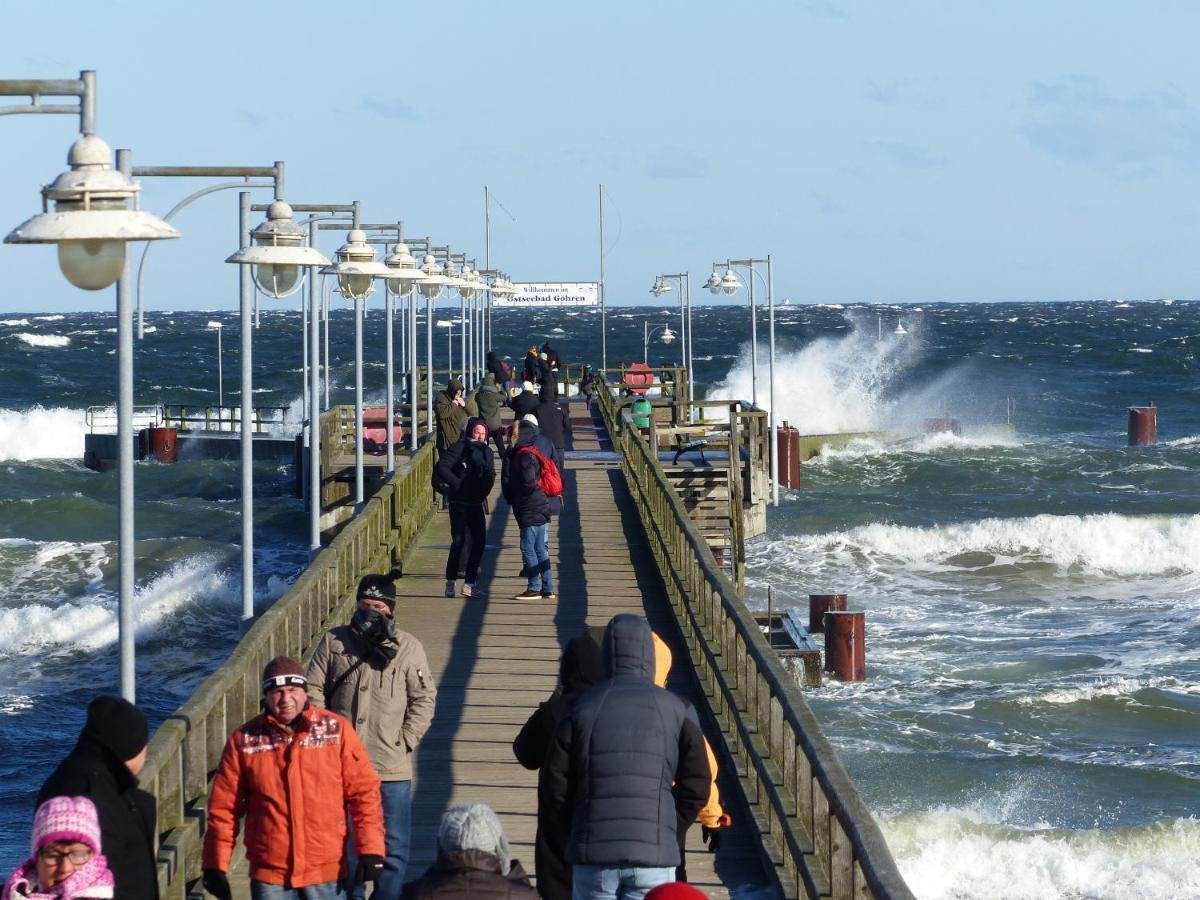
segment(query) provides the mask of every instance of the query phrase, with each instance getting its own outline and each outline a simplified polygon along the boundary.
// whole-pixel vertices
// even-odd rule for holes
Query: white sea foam
[[[903,877],[915,894],[925,900],[952,898],[1004,898],[1008,900],[1055,900],[1086,897],[1101,900],[1136,897],[1164,899],[1200,897],[1200,822],[1193,818],[1165,820],[1141,827],[1072,831],[1041,826],[1018,828],[1000,824],[1001,802],[992,807],[941,808],[897,817],[880,823]]]
[[[41,348],[61,348],[69,346],[71,342],[70,337],[62,335],[50,335],[31,333],[19,333],[14,336],[29,346]]]
[[[0,609],[0,655],[21,655],[49,651],[95,650],[115,643],[118,637],[117,604],[112,596],[95,594],[52,605],[40,602]],[[135,592],[134,616],[139,638],[151,637],[165,618],[185,604],[207,600],[223,603],[236,594],[230,575],[218,570],[216,557],[201,556],[185,559]]]
[[[1108,676],[1078,686],[1053,689],[1039,695],[1020,697],[1019,702],[1025,705],[1044,703],[1062,705],[1088,701],[1098,698],[1128,696],[1149,688],[1164,687],[1174,687],[1180,684],[1173,676],[1154,676],[1142,678],[1119,676]]]
[[[35,317],[36,321],[62,321],[66,316],[60,314],[40,316]]]
[[[0,409],[0,461],[26,461],[36,459],[82,459],[86,427],[84,410],[64,408],[46,408],[36,406],[24,411]]]
[[[15,327],[30,326],[30,320],[26,318],[21,318],[19,319],[4,319],[0,320],[0,326],[7,327]]]
[[[1135,517],[1109,513],[1085,516],[1042,515],[1008,519],[987,519],[938,527],[919,527],[873,524],[847,530],[784,539],[793,553],[843,553],[895,560],[912,567],[941,569],[954,565],[952,558],[968,553],[984,553],[995,561],[1050,563],[1065,572],[1091,572],[1114,576],[1152,576],[1200,573],[1200,515],[1172,517],[1158,516]]]

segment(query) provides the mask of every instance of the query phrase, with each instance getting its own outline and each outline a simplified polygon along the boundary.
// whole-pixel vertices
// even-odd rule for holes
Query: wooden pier
[[[516,855],[532,874],[537,775],[519,766],[510,746],[524,720],[554,688],[561,649],[568,640],[624,611],[644,615],[675,654],[668,687],[693,701],[721,765],[721,800],[734,819],[718,853],[707,852],[696,825],[688,832],[688,879],[711,897],[911,897],[874,823],[800,693],[741,601],[737,584],[716,558],[650,445],[612,395],[603,389],[598,403],[570,402],[575,432],[568,447],[563,512],[552,525],[550,547],[558,600],[528,603],[511,599],[524,588],[516,525],[504,500],[493,501],[480,581],[491,592],[487,601],[442,596],[450,526],[429,488],[434,449],[427,444],[409,458],[317,557],[285,597],[259,618],[230,658],[154,736],[142,782],[159,798],[160,882],[164,898],[200,897],[198,853],[206,792],[226,735],[258,710],[258,676],[267,659],[281,653],[305,658],[325,630],[348,620],[358,577],[400,565],[397,624],[423,641],[439,688],[435,719],[415,759],[413,843],[407,878],[417,877],[433,860],[436,825],[448,806],[468,800],[485,802],[499,814]],[[244,867],[230,873],[237,897],[249,897]],[[735,451],[731,483],[740,484]],[[739,447],[735,425],[728,446]]]

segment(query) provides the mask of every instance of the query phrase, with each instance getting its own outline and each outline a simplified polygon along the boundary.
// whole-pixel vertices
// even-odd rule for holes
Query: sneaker
[[[512,598],[515,600],[526,601],[541,599],[542,595],[540,591],[536,590],[526,590]]]
[[[556,595],[553,591],[549,590],[543,590],[540,594],[541,599],[546,600],[556,600]]]
[[[462,591],[462,596],[474,599],[487,599],[487,593],[485,589],[472,584],[464,584]]]
[[[456,593],[455,581],[447,581],[445,585],[444,596],[450,598],[455,597]]]

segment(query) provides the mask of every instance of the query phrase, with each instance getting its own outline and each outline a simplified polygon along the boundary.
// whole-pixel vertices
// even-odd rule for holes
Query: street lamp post
[[[769,368],[768,385],[770,460],[772,495],[772,505],[778,506],[779,500],[777,420],[775,397],[775,323],[773,289],[773,270],[772,257],[769,253],[765,258],[733,259],[726,261],[726,273],[717,283],[717,290],[713,287],[716,276],[716,265],[707,286],[714,294],[719,289],[730,295],[742,285],[732,271],[734,266],[746,266],[749,270],[748,287],[751,310],[752,334],[752,402],[757,406],[757,350],[756,311],[754,303],[754,277],[757,275],[766,288],[769,314]],[[767,268],[766,280],[755,268],[755,264],[765,264]]]
[[[694,374],[693,367],[692,321],[690,295],[690,275],[686,272],[680,273],[662,274],[657,277],[650,293],[658,297],[672,289],[667,280],[675,280],[678,284],[680,296],[680,318],[683,362],[688,374],[686,399],[688,403],[689,413],[689,420],[693,420],[694,412],[692,407]]]
[[[223,407],[223,375],[222,342],[221,335],[223,327],[222,322],[213,320],[207,323],[207,328],[216,331],[217,337],[218,386],[218,428],[220,431],[220,411]],[[243,418],[243,434],[247,431],[246,427],[247,421]]]
[[[649,337],[658,331],[662,332],[660,339],[663,343],[669,345],[675,339],[675,334],[671,331],[669,322],[661,325],[651,328],[649,324],[648,320],[644,320],[644,326],[643,363],[649,366],[648,357],[648,349]]]
[[[51,243],[57,245],[60,267],[70,283],[87,290],[99,290],[117,283],[118,347],[118,611],[121,696],[133,703],[136,698],[134,655],[134,588],[135,584],[133,428],[133,325],[128,242],[176,238],[180,234],[167,223],[138,207],[139,185],[130,178],[128,160],[119,160],[114,170],[112,150],[95,135],[95,72],[82,71],[78,80],[0,80],[0,96],[29,96],[30,105],[1,108],[0,114],[41,113],[79,114],[81,135],[68,151],[69,170],[43,189],[43,211],[12,230],[5,238],[5,243]],[[80,98],[78,105],[40,103],[43,96]]]

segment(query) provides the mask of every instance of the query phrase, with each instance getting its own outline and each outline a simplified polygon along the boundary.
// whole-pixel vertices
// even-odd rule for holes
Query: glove
[[[202,882],[205,890],[220,900],[232,900],[232,891],[226,873],[216,869],[204,869]]]
[[[701,830],[703,842],[707,845],[710,852],[715,852],[720,848],[721,842],[721,832],[719,828],[711,828],[702,825]]]
[[[367,854],[359,857],[354,881],[355,885],[361,885],[368,881],[375,882],[383,870],[384,861],[383,856]]]

